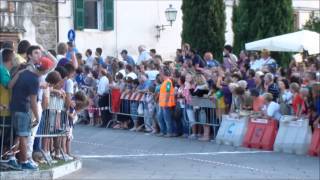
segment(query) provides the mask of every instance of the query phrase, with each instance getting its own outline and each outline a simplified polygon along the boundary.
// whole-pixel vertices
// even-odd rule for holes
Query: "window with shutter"
[[[76,30],[80,30],[84,29],[84,0],[74,0],[74,27]]]
[[[87,29],[98,29],[98,4],[99,4],[97,0],[85,0],[85,5],[84,22],[85,25],[83,26]]]
[[[114,28],[114,0],[104,0],[103,3],[104,8],[103,11],[103,29],[106,30],[113,30]]]
[[[114,0],[74,0],[74,27],[76,30],[91,29],[112,30],[114,29]]]

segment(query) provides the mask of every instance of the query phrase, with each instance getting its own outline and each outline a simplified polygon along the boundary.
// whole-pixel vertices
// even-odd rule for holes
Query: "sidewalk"
[[[48,180],[56,179],[72,173],[77,171],[82,168],[82,161],[79,159],[74,161],[68,162],[60,166],[54,167],[50,169],[46,170],[34,171],[14,171],[0,172],[0,180],[9,180],[13,179],[18,180],[27,180],[31,179]]]

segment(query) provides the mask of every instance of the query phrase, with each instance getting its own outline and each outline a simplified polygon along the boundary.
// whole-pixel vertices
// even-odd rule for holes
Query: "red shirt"
[[[302,110],[303,113],[305,110],[305,106],[304,101],[300,94],[295,94],[297,95],[294,95],[292,103],[293,108],[295,115],[298,115],[298,109],[299,111],[298,107],[301,106]]]
[[[264,104],[264,97],[262,96],[257,97],[254,101],[253,99],[253,111],[256,112],[260,112]]]

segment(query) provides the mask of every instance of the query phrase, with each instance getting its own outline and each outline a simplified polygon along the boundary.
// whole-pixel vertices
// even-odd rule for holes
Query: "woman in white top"
[[[156,79],[156,77],[159,73],[159,71],[155,69],[155,65],[152,63],[151,62],[148,66],[146,71],[144,72],[148,75],[148,79],[151,81],[155,81]]]
[[[132,66],[128,64],[127,66],[126,64],[126,74],[125,78],[127,79],[129,77],[133,79],[134,80],[138,78],[137,76],[133,71],[133,67]]]
[[[263,108],[263,114],[268,118],[269,118],[280,121],[279,120],[281,119],[280,106],[279,104],[273,101],[273,95],[270,93],[266,93],[263,95],[265,102],[265,104]]]
[[[292,103],[293,95],[289,88],[289,83],[287,79],[283,79],[279,81],[278,80],[278,84],[280,89],[280,94],[278,100],[279,105],[280,103],[280,111],[282,115],[291,115],[293,111],[292,107]]]

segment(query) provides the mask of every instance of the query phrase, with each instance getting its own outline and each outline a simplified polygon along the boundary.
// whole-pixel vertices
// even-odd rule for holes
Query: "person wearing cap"
[[[42,74],[44,75],[39,76],[39,85],[40,87],[38,91],[37,102],[39,119],[41,120],[42,112],[42,105],[43,91],[47,84],[45,81],[46,75],[47,77],[48,72],[51,72],[57,65],[58,60],[49,52],[44,50],[42,46],[35,46],[33,45],[28,48],[27,52],[27,56],[28,60],[27,69],[35,73],[36,73],[40,70],[38,69],[40,66],[44,66],[44,64],[40,65],[39,58],[44,57],[46,57],[48,61],[47,60],[47,64],[50,63],[49,68]],[[28,141],[27,156],[30,161],[35,165],[37,165],[33,162],[32,158],[33,148],[35,136],[39,126],[35,125],[31,130],[31,136],[28,137]],[[45,63],[45,60],[44,62],[41,63]],[[14,79],[16,78],[15,76]]]
[[[132,66],[136,65],[135,64],[134,59],[129,55],[128,54],[127,50],[122,50],[120,54],[124,61],[128,63],[127,64],[131,65]]]
[[[27,147],[28,137],[31,136],[31,127],[37,125],[40,120],[38,111],[37,101],[37,97],[40,86],[39,77],[45,74],[54,66],[54,62],[52,62],[49,58],[45,57],[40,57],[41,53],[40,48],[33,47],[27,54],[30,61],[37,62],[35,65],[35,71],[28,69],[21,72],[16,81],[12,89],[12,96],[10,106],[11,113],[12,119],[14,126],[13,126],[16,133],[16,142],[19,142],[20,158],[20,164],[22,169],[37,170],[38,168],[28,159],[27,154]],[[32,117],[30,113],[31,110],[35,118],[35,122],[32,122]]]

